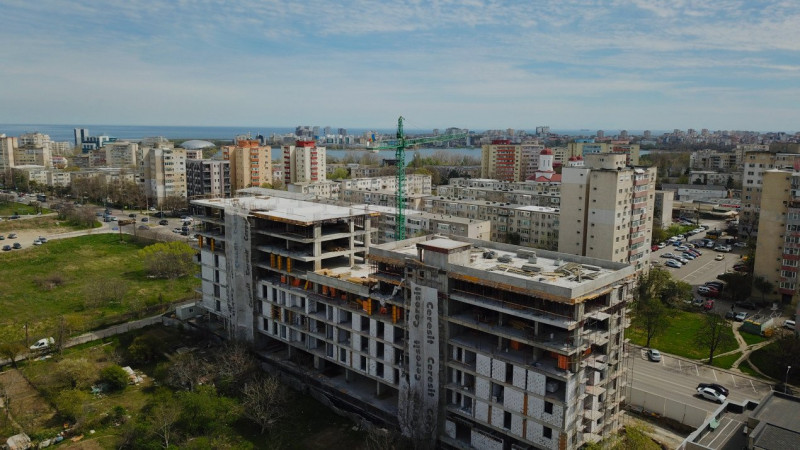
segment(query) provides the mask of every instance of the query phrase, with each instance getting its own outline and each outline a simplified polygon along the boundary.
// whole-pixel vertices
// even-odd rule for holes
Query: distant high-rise
[[[284,178],[286,184],[295,183],[308,183],[326,180],[326,147],[317,147],[315,141],[303,141],[299,140],[293,145],[289,145],[283,146]]]
[[[600,139],[604,138],[604,130],[598,130],[596,133],[596,137]]]
[[[83,142],[89,137],[89,130],[85,128],[74,128],[74,139],[76,147],[81,147]]]
[[[261,146],[259,141],[251,140],[240,140],[233,146],[226,146],[222,147],[222,155],[224,160],[230,161],[229,174],[232,192],[249,187],[259,187],[267,183],[272,184],[272,171],[271,146]]]
[[[643,134],[645,139],[651,139],[652,136],[652,132],[649,130],[645,130]]]

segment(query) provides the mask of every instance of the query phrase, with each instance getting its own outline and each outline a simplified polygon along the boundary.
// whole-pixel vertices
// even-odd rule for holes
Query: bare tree
[[[128,285],[124,281],[116,279],[104,279],[89,283],[84,287],[84,302],[87,308],[93,308],[99,306],[104,303],[121,303],[125,296],[128,290]]]
[[[194,392],[195,387],[204,377],[208,375],[209,368],[207,363],[192,353],[185,353],[174,357],[168,371],[167,379],[167,383],[174,388],[187,389]]]
[[[713,364],[714,354],[718,348],[732,342],[734,339],[730,330],[730,323],[721,316],[713,313],[709,313],[705,315],[705,322],[704,326],[700,328],[695,336],[695,342],[700,346],[709,349],[709,359],[708,364]]]
[[[173,436],[175,427],[181,416],[181,409],[179,404],[170,397],[164,396],[161,400],[154,404],[150,411],[148,422],[152,425],[153,433],[162,439],[164,448],[170,448],[170,441]]]
[[[410,449],[412,448],[408,440],[398,432],[394,430],[389,430],[372,426],[366,429],[367,434],[365,440],[367,450],[393,450]]]
[[[216,352],[213,367],[215,371],[215,376],[220,385],[224,386],[247,378],[257,367],[255,360],[251,352],[243,343],[237,342],[228,342]]]
[[[287,413],[286,403],[289,397],[286,388],[275,377],[269,376],[265,376],[245,384],[243,391],[243,409],[245,416],[261,427],[261,434],[263,434],[280,419]]]

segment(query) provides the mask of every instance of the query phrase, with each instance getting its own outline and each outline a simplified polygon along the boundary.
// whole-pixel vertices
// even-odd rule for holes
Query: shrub
[[[101,381],[107,383],[112,390],[123,390],[129,385],[129,375],[123,368],[116,364],[112,364],[104,368],[101,372]]]

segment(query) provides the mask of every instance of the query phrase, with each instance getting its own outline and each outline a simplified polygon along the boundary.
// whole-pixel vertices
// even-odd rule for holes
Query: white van
[[[797,327],[796,326],[795,320],[787,320],[783,323],[783,327],[789,329],[793,330]]]

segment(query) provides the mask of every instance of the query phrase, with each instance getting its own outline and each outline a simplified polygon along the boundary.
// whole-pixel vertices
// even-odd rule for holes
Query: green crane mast
[[[443,142],[458,139],[465,138],[468,134],[453,134],[437,136],[416,138],[406,138],[403,129],[403,123],[404,119],[401,115],[398,120],[396,140],[376,147],[370,147],[372,151],[394,149],[397,162],[396,181],[397,179],[397,191],[395,195],[396,216],[395,219],[395,239],[398,241],[406,239],[405,214],[405,196],[404,191],[406,178],[405,151],[407,147],[412,147],[424,144],[439,142]]]

